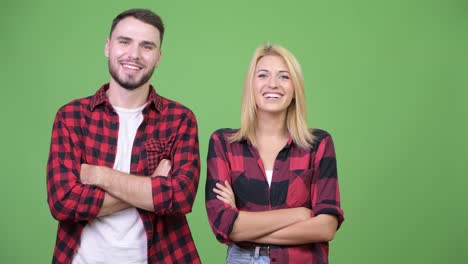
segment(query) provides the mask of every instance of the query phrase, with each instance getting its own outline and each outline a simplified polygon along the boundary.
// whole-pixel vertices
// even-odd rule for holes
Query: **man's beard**
[[[120,78],[118,74],[116,69],[111,65],[113,65],[110,60],[108,60],[108,64],[109,72],[113,79],[122,87],[128,90],[133,90],[141,86],[150,80],[151,77],[154,71],[155,67],[150,71],[145,74],[138,80],[131,80],[125,81]]]

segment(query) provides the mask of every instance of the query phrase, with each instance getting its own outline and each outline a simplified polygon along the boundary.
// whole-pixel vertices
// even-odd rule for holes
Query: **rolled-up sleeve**
[[[178,128],[171,154],[172,168],[169,177],[158,176],[152,178],[152,189],[154,210],[156,214],[186,214],[190,213],[195,199],[199,181],[200,167],[199,150],[197,124],[196,119],[193,113],[189,111],[184,115]]]
[[[313,214],[315,216],[321,214],[326,214],[335,215],[338,220],[338,229],[344,220],[344,213],[340,205],[340,194],[337,173],[337,165],[335,151],[333,141],[330,135],[327,135],[320,141],[313,164],[314,170],[314,175],[311,188],[311,198]]]
[[[94,186],[82,184],[79,178],[81,163],[81,154],[82,150],[79,145],[79,141],[68,123],[73,123],[73,120],[67,120],[63,117],[69,115],[66,109],[61,109],[57,114],[53,126],[50,150],[47,166],[47,194],[49,207],[53,217],[58,220],[64,220],[77,222],[85,220],[89,221],[97,217],[104,200],[104,191]]]
[[[213,190],[218,182],[224,185],[225,181],[231,182],[229,163],[227,156],[226,140],[224,139],[222,134],[215,132],[210,139],[207,160],[207,176],[205,188],[205,200],[207,213],[210,225],[218,241],[226,244],[230,244],[229,236],[232,231],[234,223],[238,216],[239,212],[237,208],[232,208],[231,206],[216,198],[216,194]]]

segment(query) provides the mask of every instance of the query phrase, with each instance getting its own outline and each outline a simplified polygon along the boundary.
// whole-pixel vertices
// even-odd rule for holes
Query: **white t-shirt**
[[[267,181],[270,187],[271,187],[272,178],[273,170],[265,170],[266,176],[267,177]]]
[[[73,260],[73,264],[98,263],[113,263],[111,264],[125,263],[140,264],[147,263],[147,238],[145,230],[139,214],[136,208],[129,208],[103,217],[99,217],[87,224],[82,233],[80,246]],[[130,172],[131,156],[134,138],[137,130],[143,120],[142,110],[144,109],[145,105],[135,109],[127,109],[113,106],[119,117],[119,129],[116,158],[114,164],[113,169],[128,173]]]

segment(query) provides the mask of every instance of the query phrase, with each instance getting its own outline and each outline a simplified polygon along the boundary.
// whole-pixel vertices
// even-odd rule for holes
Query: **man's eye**
[[[128,45],[129,43],[129,42],[124,40],[120,40],[119,43],[123,45]]]

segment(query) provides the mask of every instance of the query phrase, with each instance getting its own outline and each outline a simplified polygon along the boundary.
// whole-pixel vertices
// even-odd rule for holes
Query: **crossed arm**
[[[230,185],[232,166],[231,161],[234,154],[230,153],[228,140],[222,131],[213,133],[210,140],[207,162],[206,206],[211,226],[216,237],[222,243],[245,241],[268,244],[281,245],[295,245],[329,241],[333,239],[337,229],[343,218],[343,214],[340,208],[338,185],[336,179],[336,165],[333,144],[330,136],[322,139],[317,150],[317,157],[313,166],[319,169],[314,177],[318,177],[317,183],[311,185],[311,202],[314,210],[303,207],[272,210],[260,212],[252,212],[240,210],[236,207],[234,192]]]
[[[80,179],[82,183],[97,186],[105,191],[103,204],[97,216],[102,216],[109,215],[115,212],[131,207],[135,207],[150,211],[154,211],[152,196],[151,178],[133,175],[125,173],[102,166],[97,166],[85,164],[81,165]],[[152,177],[161,176],[166,178],[171,168],[171,164],[169,160],[163,158],[151,176]]]
[[[130,207],[136,207],[153,212],[160,215],[179,214],[185,214],[190,212],[195,198],[199,176],[199,160],[197,127],[195,118],[191,112],[184,115],[178,126],[175,134],[174,143],[168,155],[171,161],[170,168],[170,177],[156,169],[152,177],[143,177],[120,172],[104,167],[78,163],[84,155],[80,132],[70,114],[73,109],[68,109],[58,111],[54,124],[47,168],[47,197],[50,210],[54,218],[60,221],[90,221],[99,216],[103,216]]]
[[[311,217],[311,210],[303,207],[294,208],[282,209],[260,212],[239,211],[239,214],[235,222],[229,238],[234,241],[248,241],[258,243],[280,245],[292,245],[331,241],[335,235],[338,225],[338,220],[334,215],[322,214],[315,217]],[[217,183],[213,191],[217,194],[217,198],[232,207],[236,208],[234,192],[229,184],[226,180],[223,184]]]

